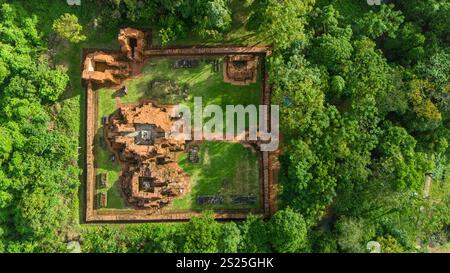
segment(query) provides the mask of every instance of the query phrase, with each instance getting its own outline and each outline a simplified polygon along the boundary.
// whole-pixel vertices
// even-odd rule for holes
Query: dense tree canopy
[[[59,35],[63,38],[71,42],[76,43],[77,43],[86,39],[86,38],[87,37],[82,34],[82,26],[78,24],[78,19],[75,15],[66,13],[53,22],[53,30]]]
[[[430,17],[428,23],[411,20],[413,12],[409,7],[391,5],[369,8],[365,6],[365,12],[349,14],[347,10],[335,5],[318,6],[311,17],[309,43],[302,49],[293,38],[290,49],[275,56],[271,66],[276,97],[282,106],[284,99],[289,98],[289,104],[282,109],[282,124],[289,139],[286,150],[291,151],[282,156],[283,170],[282,178],[284,201],[305,215],[307,222],[313,224],[325,213],[341,220],[335,223],[336,240],[341,251],[359,252],[366,251],[365,244],[377,234],[390,239],[385,243],[400,242],[402,248],[410,249],[415,243],[415,238],[434,232],[445,232],[447,217],[438,212],[424,213],[424,207],[427,201],[422,198],[426,174],[440,173],[440,178],[433,182],[440,190],[441,205],[448,210],[448,175],[442,176],[442,168],[448,168],[448,162],[435,161],[443,155],[448,155],[448,130],[442,121],[448,119],[448,94],[444,95],[438,90],[448,90],[448,47],[438,28],[435,35],[424,35],[423,28],[435,20]],[[420,221],[430,222],[436,216],[442,223],[432,231],[429,226],[418,230],[413,227]],[[434,8],[449,8],[443,1],[436,1]],[[346,24],[345,16],[352,16],[356,24]],[[301,65],[295,65],[295,60],[301,60]]]
[[[177,38],[184,38],[189,35],[197,35],[203,38],[220,38],[222,34],[230,30],[231,24],[231,19],[230,0],[177,0],[173,1],[163,0],[146,0],[142,1],[134,0],[129,0],[125,1],[119,0],[102,0],[111,7],[103,11],[108,19],[108,23],[111,23],[111,18],[115,19],[117,23],[129,21],[143,21],[152,22],[159,27],[159,37],[163,45]]]
[[[270,225],[270,231],[272,244],[274,248],[277,252],[299,252],[302,248],[306,246],[306,235],[307,233],[306,224],[302,216],[295,212],[289,208],[285,209],[287,210],[277,212],[271,220]]]
[[[276,0],[255,0],[252,5],[251,8],[253,12],[250,16],[248,24],[249,28],[263,33],[266,41],[273,43],[274,46],[278,48],[286,48],[290,42],[303,39],[305,38],[304,28],[306,21],[306,15],[311,11],[314,0],[301,1],[291,0],[284,0],[280,1]]]
[[[50,67],[45,52],[40,35],[36,28],[37,17],[25,18],[18,15],[18,11],[4,3],[0,9],[0,59],[2,78],[0,85],[0,100],[1,104],[0,121],[0,130],[2,134],[0,164],[0,237],[3,242],[1,250],[16,251],[32,251],[56,247],[58,230],[68,224],[72,216],[70,204],[77,190],[79,170],[76,163],[70,160],[77,157],[75,148],[68,137],[52,126],[52,117],[48,109],[48,105],[55,102],[64,91],[68,82],[68,77],[64,71]],[[38,244],[39,240],[48,244]]]

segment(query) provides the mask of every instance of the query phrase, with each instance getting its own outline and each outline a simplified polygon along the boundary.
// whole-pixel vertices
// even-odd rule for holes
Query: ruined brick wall
[[[228,47],[205,47],[199,48],[195,47],[181,48],[152,49],[145,51],[144,54],[149,57],[168,56],[187,56],[210,55],[217,55],[240,54],[255,54],[270,55],[271,51],[270,47],[261,46],[247,47],[232,46]]]
[[[95,220],[95,215],[94,211],[95,209],[95,169],[95,153],[94,149],[95,133],[95,118],[97,117],[96,110],[96,96],[92,88],[92,83],[88,82],[86,86],[86,153],[86,203],[85,201],[86,209],[86,213],[85,217],[86,221]]]
[[[137,62],[142,62],[144,59],[144,50],[146,46],[146,41],[144,32],[140,30],[131,28],[124,28],[120,30],[118,37],[118,41],[120,45],[122,53],[126,56],[129,60]]]
[[[277,179],[279,167],[278,158],[279,150],[274,152],[262,152],[261,161],[261,179],[263,201],[264,213],[265,216],[268,217],[272,216],[277,210]],[[270,106],[271,104],[271,89],[269,83],[269,77],[266,65],[266,59],[264,58],[261,63],[261,71],[263,79],[262,82],[262,92],[261,103],[268,106],[268,119],[270,122],[271,118]],[[271,130],[271,124],[269,121],[268,125],[268,129]]]
[[[86,182],[85,218],[87,222],[146,221],[165,221],[188,220],[194,216],[202,215],[200,210],[159,210],[156,212],[144,209],[134,210],[122,210],[114,209],[98,210],[94,208],[95,202],[95,149],[94,145],[97,119],[97,107],[96,94],[91,81],[85,81],[86,89]],[[263,74],[261,104],[270,105],[270,89],[267,83],[268,79],[265,64],[265,56],[270,54],[270,47],[219,47],[205,48],[190,47],[188,48],[154,49],[144,51],[144,58],[186,58],[192,56],[200,57],[206,55],[251,54],[258,54],[262,60],[261,68]],[[263,210],[263,214],[268,217],[274,213],[276,209],[276,191],[274,191],[274,184],[276,184],[275,174],[272,170],[272,158],[270,153],[260,153],[260,169],[261,199]],[[259,214],[262,211],[258,209],[235,209],[233,210],[216,210],[213,216],[217,219],[245,219],[249,213]]]

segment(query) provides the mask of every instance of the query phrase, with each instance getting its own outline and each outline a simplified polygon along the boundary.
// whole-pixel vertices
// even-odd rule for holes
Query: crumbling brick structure
[[[121,88],[126,96],[126,88],[121,85],[125,79],[139,75],[145,61],[154,58],[182,60],[194,60],[206,57],[211,59],[224,58],[224,81],[237,85],[245,85],[257,81],[258,65],[263,72],[261,77],[262,89],[262,104],[270,105],[270,89],[267,84],[267,74],[265,70],[265,57],[271,54],[270,47],[261,46],[245,47],[238,46],[212,47],[197,46],[178,48],[160,48],[151,45],[151,30],[141,29],[145,36],[134,30],[123,29],[118,37],[122,49],[117,51],[94,49],[84,49],[84,56],[82,78],[86,88],[86,203],[85,218],[87,222],[150,221],[174,221],[185,220],[201,215],[201,211],[194,209],[187,209],[161,208],[171,203],[175,197],[182,196],[190,191],[190,177],[178,166],[176,158],[185,148],[185,142],[179,141],[170,134],[168,129],[177,117],[172,116],[170,106],[159,106],[153,103],[142,102],[138,105],[124,106],[117,100],[118,109],[113,115],[100,119],[104,134],[97,139],[99,117],[97,88],[106,87]],[[277,175],[266,166],[272,165],[271,158],[263,155],[258,148],[258,143],[242,142],[245,147],[251,148],[258,153],[260,164],[261,208],[239,208],[214,210],[214,217],[218,219],[245,219],[249,213],[263,214],[268,217],[275,212],[276,208],[266,203],[276,204],[276,188],[273,184]],[[108,176],[98,177],[95,153],[98,142],[102,148],[106,148],[115,154],[110,158],[118,161],[121,167],[119,185],[122,196],[127,203],[138,209],[120,209],[109,207],[104,187],[108,185]],[[197,162],[198,151],[190,153],[191,163]],[[194,63],[182,63],[183,67],[190,68]],[[197,144],[190,140],[189,146]]]
[[[123,80],[131,76],[133,69],[133,63],[140,63],[144,61],[144,51],[147,45],[148,39],[143,31],[131,28],[125,28],[120,30],[118,37],[118,40],[121,47],[121,52],[113,52],[97,51],[86,54],[83,65],[82,79],[86,82],[90,81],[98,86],[113,85],[120,85]]]
[[[254,55],[246,54],[244,55],[229,55],[225,57],[224,62],[224,67],[223,71],[224,77],[224,82],[230,83],[234,85],[247,85],[251,83],[255,83],[257,79],[257,71],[258,57]]]
[[[83,65],[82,79],[86,81],[90,81],[99,85],[104,85],[113,84],[117,85],[130,76],[131,69],[129,63],[121,60],[121,55],[116,53],[107,53],[100,51],[96,51],[86,55]]]
[[[145,38],[145,34],[141,31],[136,29],[130,28],[125,28],[120,30],[118,37],[119,45],[120,43],[122,53],[130,60],[137,62],[142,62],[144,58],[144,51],[146,43]]]
[[[185,149],[185,141],[177,138],[171,134],[173,121],[177,118],[171,113],[175,112],[171,106],[159,106],[151,102],[145,102],[138,105],[128,105],[120,107],[118,111],[111,116],[104,133],[111,149],[116,153],[117,157],[122,164],[121,187],[128,203],[136,207],[160,208],[170,203],[173,198],[184,194],[189,191],[189,177],[177,163],[177,155]]]

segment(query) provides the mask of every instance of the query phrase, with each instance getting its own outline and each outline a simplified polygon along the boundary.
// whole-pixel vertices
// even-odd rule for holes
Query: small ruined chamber
[[[257,73],[258,57],[254,55],[245,54],[243,55],[230,55],[225,57],[224,62],[224,70],[223,68],[224,80],[225,82],[230,83],[234,85],[247,85],[251,83],[255,83],[257,79]]]
[[[177,155],[185,149],[185,141],[172,136],[171,132],[173,123],[176,118],[172,113],[174,112],[172,106],[158,106],[151,102],[145,102],[136,106],[128,105],[120,107],[117,112],[110,117],[105,129],[105,135],[110,147],[116,154],[122,164],[121,188],[128,203],[136,207],[157,209],[169,204],[173,198],[189,192],[189,177],[177,163]]]
[[[86,54],[83,66],[82,79],[86,81],[91,81],[99,86],[112,85],[118,85],[132,74],[132,67],[133,63],[144,61],[144,51],[147,45],[147,42],[150,42],[151,37],[146,37],[146,34],[142,31],[131,28],[125,28],[120,30],[118,37],[118,39],[121,49],[119,52],[111,52],[97,51]]]
[[[113,84],[118,85],[125,79],[130,76],[131,70],[129,63],[126,61],[121,60],[121,55],[113,53],[107,53],[100,51],[96,51],[86,55],[83,65],[82,79],[86,81],[90,81],[99,85]]]
[[[125,28],[120,30],[118,37],[118,39],[121,49],[121,51],[129,60],[137,62],[142,62],[144,58],[144,50],[146,46],[146,41],[144,32],[136,29],[130,28]]]

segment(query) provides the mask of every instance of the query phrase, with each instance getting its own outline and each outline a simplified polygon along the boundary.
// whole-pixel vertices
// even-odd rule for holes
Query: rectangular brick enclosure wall
[[[182,221],[201,214],[201,210],[159,210],[155,211],[150,209],[106,209],[98,210],[95,205],[96,181],[95,150],[95,134],[97,118],[97,95],[91,82],[88,81],[84,82],[86,94],[86,153],[85,176],[86,180],[85,201],[85,222],[132,222],[155,221]],[[188,48],[173,48],[157,49],[153,48],[145,51],[146,58],[189,58],[189,56],[224,56],[230,54],[254,54],[259,56],[261,61],[262,84],[261,89],[261,104],[271,105],[271,91],[268,85],[268,75],[266,71],[265,58],[270,52],[270,47],[190,47]],[[259,160],[261,191],[261,210],[240,209],[226,210],[215,210],[214,215],[216,219],[245,219],[249,213],[257,214],[261,214],[268,218],[276,211],[276,193],[274,185],[276,178],[271,166],[271,158],[275,158],[268,152],[259,152]]]

